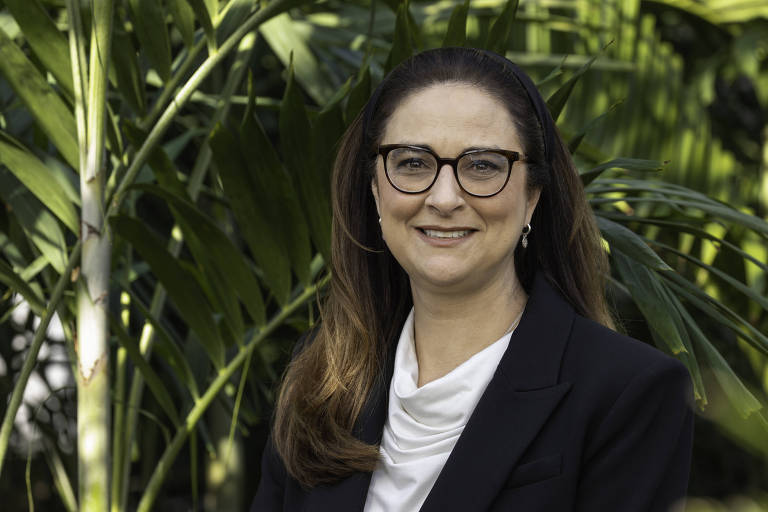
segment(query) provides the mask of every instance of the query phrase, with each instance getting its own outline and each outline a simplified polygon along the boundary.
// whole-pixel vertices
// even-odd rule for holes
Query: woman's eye
[[[494,171],[498,170],[498,166],[491,162],[485,161],[472,161],[472,169],[476,171]]]
[[[398,166],[403,167],[410,169],[420,169],[425,166],[422,160],[415,158],[411,158],[407,159],[401,161]]]

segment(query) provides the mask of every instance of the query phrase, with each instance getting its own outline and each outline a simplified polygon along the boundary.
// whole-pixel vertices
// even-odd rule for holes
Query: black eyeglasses
[[[488,197],[498,194],[508,182],[511,173],[512,163],[524,160],[520,153],[515,151],[496,149],[475,149],[464,152],[455,158],[441,158],[430,149],[417,146],[391,144],[380,146],[377,153],[383,157],[385,173],[390,184],[401,193],[416,194],[425,192],[435,183],[439,172],[443,165],[448,164],[452,167],[457,182],[462,190],[470,195],[478,197]]]

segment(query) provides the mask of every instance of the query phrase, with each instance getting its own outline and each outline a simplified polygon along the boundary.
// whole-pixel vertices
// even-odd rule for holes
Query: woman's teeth
[[[469,230],[453,231],[440,231],[427,229],[423,229],[424,233],[429,237],[446,239],[459,238],[466,236],[471,232]]]

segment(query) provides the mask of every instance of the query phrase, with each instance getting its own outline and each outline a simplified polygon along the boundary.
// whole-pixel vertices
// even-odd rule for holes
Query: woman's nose
[[[438,171],[438,175],[436,181],[428,191],[425,203],[445,213],[448,213],[460,207],[464,204],[463,192],[458,183],[453,168],[449,165],[445,163]]]

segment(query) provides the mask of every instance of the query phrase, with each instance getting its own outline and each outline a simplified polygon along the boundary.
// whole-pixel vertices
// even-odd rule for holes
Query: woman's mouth
[[[456,239],[465,237],[469,235],[472,231],[467,229],[457,230],[439,230],[423,228],[418,229],[427,236],[431,238],[442,239]]]

